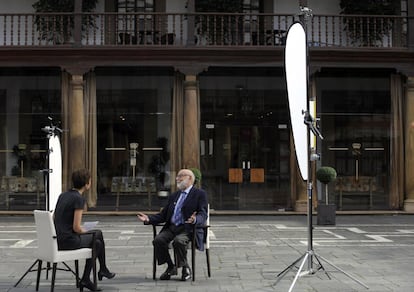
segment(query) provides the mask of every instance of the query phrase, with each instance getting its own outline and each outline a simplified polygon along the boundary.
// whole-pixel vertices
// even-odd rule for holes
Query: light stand
[[[54,171],[52,167],[57,167],[55,166],[51,166],[50,159],[51,152],[55,151],[51,146],[51,139],[58,136],[62,133],[62,129],[59,128],[53,124],[51,116],[47,118],[50,120],[50,126],[46,126],[40,129],[44,132],[46,132],[47,139],[47,143],[46,164],[47,168],[38,170],[43,173],[44,179],[45,194],[46,200],[46,205],[45,210],[50,211],[50,195],[49,186],[50,178],[50,174]],[[32,268],[39,262],[38,258],[26,271],[21,277],[15,284],[14,287],[18,287],[17,286],[29,272],[33,272],[35,271],[40,275],[41,270]],[[47,262],[46,268],[41,268],[46,270],[46,280],[48,277],[48,273],[51,268],[50,266],[50,262]],[[64,262],[63,263],[67,269],[66,271],[71,271],[73,272],[71,268]],[[59,173],[59,170],[55,169],[55,173]],[[60,154],[60,146],[59,148],[59,156]],[[57,148],[55,150],[57,153]]]
[[[313,241],[312,204],[312,182],[311,175],[309,175],[307,186],[307,193],[308,197],[307,206],[308,240],[307,245],[307,251],[290,265],[277,275],[277,279],[274,285],[275,285],[291,270],[297,267],[297,265],[300,261],[299,267],[292,283],[288,291],[291,292],[299,277],[306,275],[312,275],[322,269],[330,280],[331,277],[322,264],[321,260],[325,262],[367,289],[370,288],[348,273],[338,267],[323,257],[317,254],[313,249]],[[304,122],[312,133],[322,139],[323,138],[311,115],[307,111],[302,113],[305,115]],[[308,154],[309,164],[309,174],[311,174],[312,162],[319,159],[319,154],[313,153],[313,149],[309,148]],[[304,270],[304,266],[307,261],[308,266],[307,270]],[[308,147],[309,145],[309,133],[308,131]],[[314,269],[314,263],[318,265]]]
[[[137,149],[139,145],[138,143],[130,143],[130,165],[132,168],[132,183],[135,184],[136,176],[136,163],[137,153],[138,153]]]
[[[297,81],[302,85],[306,88],[309,80],[301,79],[294,74],[288,74],[292,68],[292,66],[288,66],[288,62],[286,62],[287,81],[288,85],[289,106],[291,111],[291,118],[294,140],[295,140],[295,132],[301,136],[296,136],[302,138],[306,134],[307,142],[299,144],[295,141],[295,148],[297,156],[304,154],[303,156],[299,156],[305,158],[298,161],[303,179],[307,181],[307,212],[308,234],[307,251],[281,272],[277,275],[277,279],[274,285],[276,285],[288,272],[294,268],[298,268],[297,272],[291,285],[288,291],[291,292],[299,277],[305,275],[314,275],[318,270],[323,270],[329,279],[332,279],[322,264],[321,260],[325,262],[344,274],[348,277],[369,290],[367,286],[326,259],[316,254],[313,249],[313,233],[312,212],[313,208],[312,189],[312,162],[320,158],[319,154],[315,153],[315,149],[311,147],[310,134],[311,131],[317,138],[323,139],[315,120],[309,112],[309,102],[307,94],[303,94],[296,95],[291,92],[296,90]],[[286,47],[293,50],[302,45],[306,45],[306,49],[302,51],[300,50],[294,51],[300,55],[293,56],[294,59],[304,60],[300,54],[305,53],[308,58],[307,50],[306,33],[301,26],[300,31],[294,30],[292,33],[299,32],[298,44],[290,40],[290,28],[288,33]],[[302,129],[306,132],[298,132],[302,127],[295,130],[295,126],[300,125],[300,120],[292,120],[292,116],[297,114],[292,111],[292,107],[295,111],[299,108],[295,106],[297,101],[292,97],[295,97],[306,102],[298,105],[303,106],[301,110],[304,117],[304,123],[306,126]],[[289,65],[308,71],[309,67],[308,62],[299,63],[293,63],[289,62]],[[312,10],[306,7],[301,7],[301,17],[305,19],[311,16]],[[304,176],[300,165],[305,166],[303,169],[309,173]],[[289,61],[292,57],[290,50],[286,49],[286,56],[289,52]],[[296,73],[302,73],[304,72],[293,71]],[[304,268],[307,262],[307,269]],[[293,42],[295,46],[290,46]],[[302,109],[306,106],[306,111]],[[296,86],[291,87],[292,83]],[[305,151],[308,153],[306,157]],[[307,157],[307,165],[305,165]]]
[[[48,140],[47,145],[46,164],[47,168],[39,170],[43,173],[44,181],[44,186],[46,201],[46,205],[45,210],[50,210],[50,203],[49,180],[50,182],[49,177],[53,170],[50,166],[50,154],[53,150],[50,146],[50,141],[51,137],[57,136],[62,133],[62,129],[59,128],[53,124],[52,119],[51,117],[48,117],[51,123],[50,126],[46,126],[40,129],[44,132],[46,132],[47,142]]]

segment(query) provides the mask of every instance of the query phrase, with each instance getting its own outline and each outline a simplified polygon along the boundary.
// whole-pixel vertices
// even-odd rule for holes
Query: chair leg
[[[194,245],[193,244],[191,251],[192,249],[192,281],[195,281],[195,262],[196,250]]]
[[[51,292],[55,291],[54,290],[55,283],[56,273],[57,267],[57,263],[53,263],[52,273],[51,288]]]
[[[76,283],[76,287],[79,288],[79,261],[77,260],[75,260],[75,273]]]
[[[46,267],[46,279],[48,279],[49,271],[51,269],[50,264],[50,262],[47,262]]]
[[[174,263],[175,267],[177,267],[178,270],[178,258],[176,253],[174,249],[173,248],[173,252],[174,256],[173,255],[174,259]]]
[[[42,260],[38,260],[38,268],[37,272],[36,287],[36,291],[40,290],[39,289],[39,283],[41,274],[42,266]]]
[[[33,271],[35,271],[31,269],[37,264],[39,260],[36,260],[27,270],[22,276],[16,283],[14,286],[14,287],[18,287],[17,286],[23,279],[28,273]]]
[[[157,264],[156,262],[156,258],[155,249],[154,247],[153,256],[153,280],[157,279],[156,278],[156,267],[157,269],[156,265]]]
[[[206,249],[206,257],[207,265],[208,273],[208,277],[212,277],[211,276],[210,260],[209,250],[207,247]]]

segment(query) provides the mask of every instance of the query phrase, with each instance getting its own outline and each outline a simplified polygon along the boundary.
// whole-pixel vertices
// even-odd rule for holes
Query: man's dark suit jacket
[[[196,211],[196,225],[201,226],[205,225],[207,218],[207,210],[208,206],[206,193],[204,190],[196,188],[193,186],[187,196],[185,200],[181,209],[184,221],[191,217],[191,215]],[[160,213],[153,215],[149,215],[149,223],[154,225],[162,223],[165,223],[161,231],[161,232],[171,224],[171,219],[173,215],[176,203],[182,191],[178,191],[173,193],[168,197],[168,201],[166,206],[162,209]],[[200,250],[204,250],[204,228],[196,228],[196,236],[197,248]],[[193,236],[193,224],[184,223],[185,227],[188,232],[189,232],[191,237]]]

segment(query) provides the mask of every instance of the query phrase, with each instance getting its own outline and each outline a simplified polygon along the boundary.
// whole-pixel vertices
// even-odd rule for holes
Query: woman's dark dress
[[[59,250],[68,250],[77,249],[82,247],[81,242],[81,238],[80,234],[75,233],[73,229],[73,223],[75,210],[79,209],[83,209],[85,204],[85,200],[80,194],[77,190],[70,190],[63,193],[59,196],[54,214],[55,227],[56,229],[58,245]]]

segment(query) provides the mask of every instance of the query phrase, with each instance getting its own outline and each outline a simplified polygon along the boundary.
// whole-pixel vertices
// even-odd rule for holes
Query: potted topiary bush
[[[201,182],[202,176],[201,171],[197,168],[190,168],[190,170],[194,173],[195,179],[194,186],[198,188],[201,188]]]
[[[335,225],[336,208],[336,204],[329,204],[329,199],[328,184],[336,179],[337,175],[336,171],[334,168],[327,166],[322,166],[317,170],[316,175],[318,181],[325,185],[325,204],[320,203],[317,208],[318,214],[317,221],[318,225]]]
[[[329,197],[328,188],[328,184],[336,179],[337,175],[337,174],[334,168],[326,166],[320,167],[317,171],[316,175],[318,180],[325,185],[325,203],[328,204],[329,204]]]

